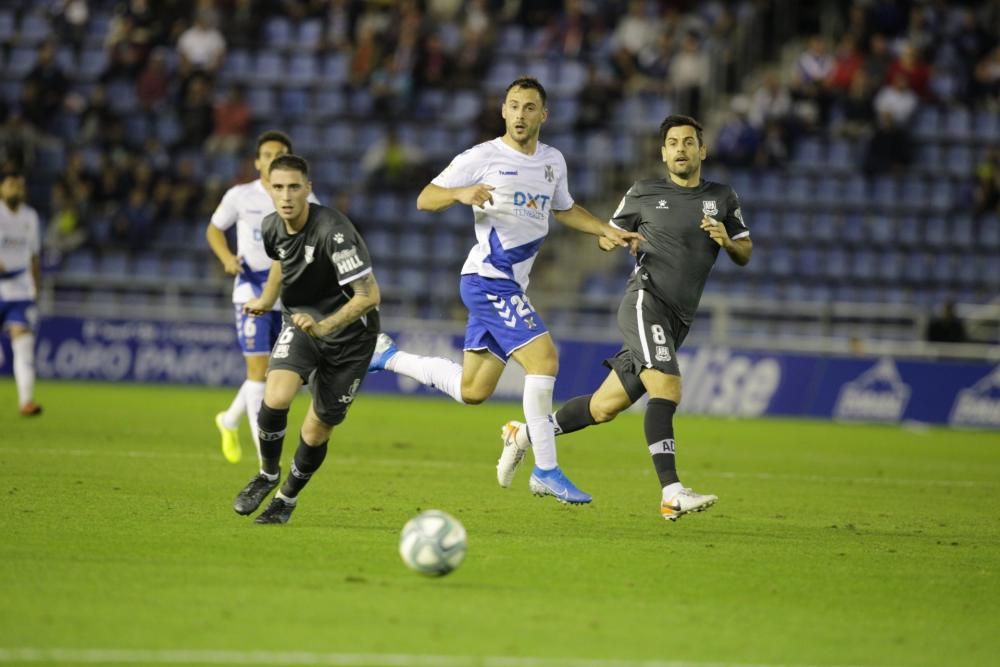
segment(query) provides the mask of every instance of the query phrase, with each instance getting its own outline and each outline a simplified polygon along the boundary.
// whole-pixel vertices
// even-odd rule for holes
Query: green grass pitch
[[[596,497],[592,506],[570,507],[529,494],[525,469],[507,491],[494,482],[501,423],[520,414],[520,405],[500,402],[471,407],[440,400],[361,394],[344,425],[334,431],[327,463],[304,492],[293,520],[287,526],[258,526],[231,511],[232,498],[256,469],[244,422],[244,462],[232,466],[221,459],[213,417],[234,395],[229,389],[44,382],[37,389],[46,414],[34,420],[17,416],[12,379],[0,380],[0,664],[310,664],[472,667],[859,666],[1000,665],[1000,437],[995,433],[835,424],[796,420],[731,420],[680,415],[676,421],[680,467],[685,483],[721,498],[712,510],[669,524],[658,516],[658,488],[636,414],[559,439],[560,463],[573,480]],[[469,534],[467,559],[455,573],[436,580],[405,569],[397,553],[399,531],[408,518],[427,508],[442,508],[461,519]],[[303,394],[293,408],[283,464],[287,467],[307,398]]]

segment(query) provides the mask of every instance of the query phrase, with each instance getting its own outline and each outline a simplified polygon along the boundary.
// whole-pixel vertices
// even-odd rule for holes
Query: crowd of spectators
[[[768,71],[752,96],[737,96],[719,138],[716,155],[732,166],[774,167],[784,165],[801,135],[827,132],[865,143],[862,169],[871,174],[904,170],[914,159],[911,125],[919,106],[959,107],[1000,113],[1000,52],[997,27],[1000,22],[1000,7],[995,3],[900,2],[889,0],[854,0],[841,4],[840,27],[832,37],[817,34],[808,39],[791,72]]]
[[[606,126],[620,96],[638,94],[675,96],[681,108],[698,115],[710,77],[710,54],[723,54],[741,13],[755,10],[752,1],[715,0],[704,3],[665,3],[646,0],[409,0],[284,0],[266,3],[247,0],[55,0],[47,5],[15,8],[16,19],[43,12],[53,31],[41,45],[16,95],[0,104],[0,159],[27,167],[37,194],[38,181],[49,177],[47,201],[33,202],[53,220],[52,248],[63,254],[79,243],[133,245],[148,237],[150,228],[183,217],[207,218],[227,183],[215,183],[202,160],[221,155],[245,157],[248,138],[268,119],[254,118],[245,88],[219,75],[233,50],[255,51],[264,43],[291,53],[344,54],[349,62],[343,89],[367,91],[373,101],[371,116],[391,124],[413,112],[415,100],[423,90],[479,89],[493,62],[511,57],[585,60],[590,74],[579,95],[580,114],[574,128],[581,131]],[[98,29],[103,61],[97,74],[82,85],[60,63],[56,51],[69,48],[77,61],[91,53]],[[401,172],[391,164],[372,165],[373,154],[396,159],[402,154],[392,143],[372,149],[365,167],[375,181],[398,180]],[[50,178],[42,157],[52,142],[60,142],[65,169]],[[497,132],[496,105],[486,107],[477,127],[483,132]],[[275,44],[283,35],[268,32],[276,19],[297,28],[285,44]],[[501,42],[501,30],[519,26],[522,40]],[[314,26],[313,40],[297,41],[302,26]],[[155,132],[173,118],[175,132]],[[134,97],[135,105],[123,110],[119,100]],[[94,21],[110,13],[111,19],[102,29]],[[238,178],[250,177],[245,165]]]

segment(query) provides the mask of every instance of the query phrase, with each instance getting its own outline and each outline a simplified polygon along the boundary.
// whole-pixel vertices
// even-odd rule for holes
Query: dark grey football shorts
[[[347,341],[332,343],[315,338],[302,330],[286,322],[271,353],[268,370],[288,370],[298,373],[305,384],[310,382],[314,409],[320,420],[332,426],[342,422],[367,374],[368,367],[376,342],[376,334],[365,334]]]
[[[615,356],[605,360],[604,365],[616,372],[628,395],[633,402],[646,392],[638,376],[643,368],[653,368],[666,374],[680,376],[680,371],[675,352],[686,338],[689,328],[665,305],[645,290],[627,291],[618,309],[618,324],[623,337],[623,347]]]

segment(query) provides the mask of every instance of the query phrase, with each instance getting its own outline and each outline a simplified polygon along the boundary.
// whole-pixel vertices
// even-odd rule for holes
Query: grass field
[[[519,414],[519,405],[499,403],[467,408],[448,401],[361,395],[344,425],[334,432],[329,456],[287,526],[258,526],[231,511],[232,498],[256,469],[249,450],[237,466],[222,461],[212,417],[230,401],[232,390],[43,382],[37,392],[47,411],[36,420],[16,416],[13,381],[0,380],[0,530],[0,664],[342,665],[476,667],[584,667],[990,665],[1000,664],[1000,437],[995,433],[922,430],[785,420],[726,420],[682,416],[677,419],[679,461],[686,484],[721,497],[713,510],[670,524],[658,518],[658,486],[642,437],[642,418],[631,413],[610,424],[560,438],[560,462],[574,480],[596,498],[590,507],[569,507],[529,494],[525,470],[507,491],[494,482],[499,425]],[[406,570],[396,553],[399,530],[408,518],[425,508],[441,508],[459,517],[469,532],[469,551],[462,567],[446,578],[428,579]],[[286,466],[306,401],[302,396],[291,414]]]

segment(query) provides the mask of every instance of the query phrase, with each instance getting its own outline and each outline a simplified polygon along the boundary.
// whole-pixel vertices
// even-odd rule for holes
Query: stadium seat
[[[296,30],[295,47],[315,51],[321,47],[323,42],[323,22],[319,19],[306,19],[301,22]]]
[[[310,53],[299,53],[292,56],[289,61],[287,74],[283,83],[287,85],[300,86],[312,86],[319,77],[320,68],[316,57]]]
[[[940,124],[940,114],[937,108],[928,106],[923,106],[917,110],[912,126],[915,137],[921,140],[933,140],[939,138]]]
[[[335,84],[344,84],[347,82],[350,63],[346,54],[338,52],[323,56],[321,70],[320,80],[326,85]]]
[[[43,14],[32,12],[24,15],[18,29],[18,39],[21,44],[32,46],[36,46],[48,39],[52,32],[50,24]]]
[[[954,140],[968,140],[972,135],[972,116],[968,109],[959,107],[948,109],[945,115],[944,124],[944,136],[949,139]]]
[[[254,62],[251,77],[255,86],[251,88],[250,93],[261,90],[258,84],[278,84],[283,82],[287,74],[285,59],[277,52],[270,50],[262,50],[257,52]]]
[[[858,162],[853,144],[849,140],[841,138],[834,138],[829,142],[826,165],[833,171],[849,171],[853,170],[858,166]]]
[[[93,276],[97,273],[96,264],[96,259],[94,254],[89,248],[79,248],[68,255],[61,265],[59,271],[64,274],[81,278],[88,278]]]
[[[274,93],[270,88],[264,87],[252,87],[248,90],[247,97],[247,101],[251,109],[253,115],[257,117],[269,117],[273,115],[275,111],[275,100]]]
[[[252,59],[250,53],[244,49],[234,49],[227,52],[225,59],[219,71],[218,76],[220,81],[227,84],[247,82],[251,77],[253,69]]]
[[[4,9],[0,11],[0,43],[6,44],[10,42],[16,31],[14,13],[9,10]]]
[[[304,88],[289,87],[282,90],[279,95],[279,109],[282,115],[296,123],[313,110],[310,92]]]
[[[373,199],[371,213],[374,219],[380,222],[391,224],[403,222],[403,212],[404,208],[401,198],[393,194],[385,193],[377,193]]]
[[[118,278],[123,278],[129,275],[130,271],[130,257],[127,252],[121,251],[108,250],[101,253],[98,262],[98,272],[103,276]]]
[[[87,47],[81,53],[77,73],[79,77],[86,81],[96,81],[107,65],[107,56],[105,50],[100,47]]]
[[[285,49],[295,46],[294,38],[291,21],[287,18],[283,16],[273,16],[266,21],[264,28],[265,45],[274,49]]]
[[[6,68],[6,74],[11,77],[16,78],[22,78],[29,72],[36,62],[36,52],[35,48],[15,47],[9,53]]]
[[[554,93],[563,96],[571,96],[575,98],[586,83],[587,77],[587,71],[585,66],[580,61],[561,59],[557,61],[555,69],[552,89]]]
[[[1000,139],[1000,115],[995,111],[983,110],[976,113],[974,123],[976,137],[980,140],[984,141],[988,144],[996,144]]]
[[[907,216],[898,218],[894,226],[896,231],[896,237],[895,241],[903,247],[911,249],[915,249],[923,245],[923,226],[921,218]]]

